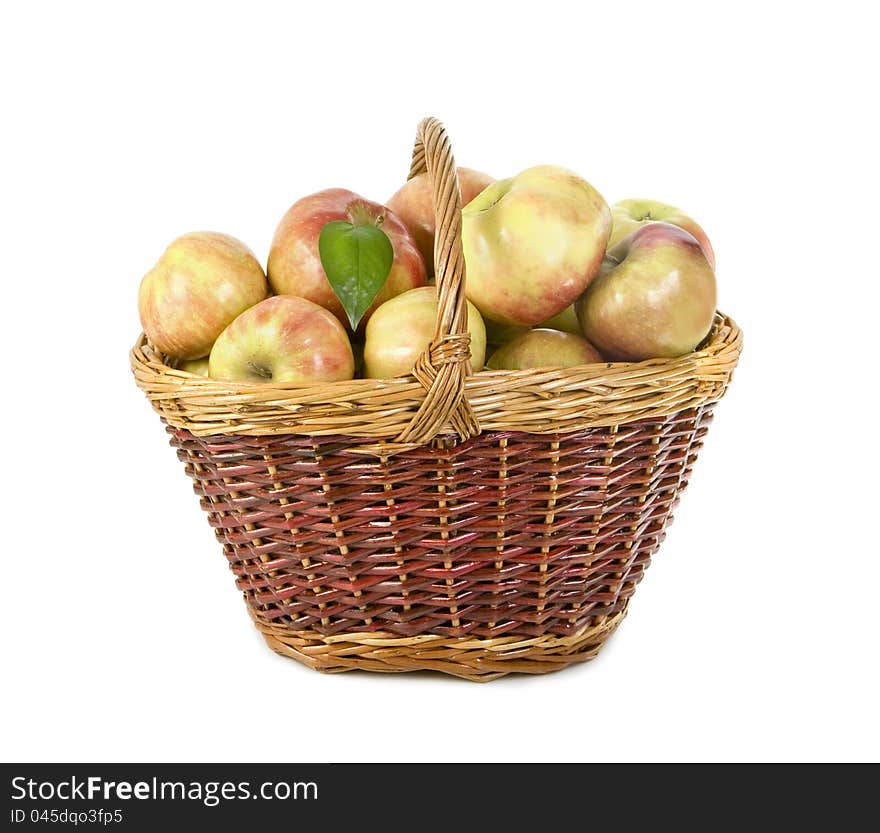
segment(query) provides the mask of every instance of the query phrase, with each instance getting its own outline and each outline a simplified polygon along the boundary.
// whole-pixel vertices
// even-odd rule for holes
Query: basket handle
[[[428,117],[418,125],[409,179],[426,172],[431,186],[435,223],[434,257],[438,302],[437,316],[432,340],[413,368],[413,374],[425,389],[426,394],[416,414],[396,439],[397,443],[424,444],[432,440],[445,424],[450,424],[463,441],[480,432],[479,424],[465,395],[465,379],[470,373],[470,338],[467,327],[467,308],[465,292],[465,264],[461,240],[461,198],[456,166],[447,134],[439,119]]]

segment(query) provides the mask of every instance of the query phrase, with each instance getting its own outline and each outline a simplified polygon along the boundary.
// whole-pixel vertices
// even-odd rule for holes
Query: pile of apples
[[[383,206],[344,189],[328,189],[300,199],[284,214],[274,236],[265,271],[250,249],[236,238],[213,232],[190,232],[173,241],[139,285],[139,315],[149,341],[184,371],[232,381],[311,383],[406,376],[432,338],[438,302],[433,279],[434,213],[426,174],[407,181]],[[470,168],[457,168],[463,201],[462,228],[472,369],[510,370],[680,356],[693,350],[709,334],[717,302],[713,251],[704,230],[682,211],[661,202],[629,199],[610,206],[588,182],[565,168],[539,165],[500,182]],[[349,231],[368,226],[382,229],[393,249],[387,276],[366,311],[355,321],[327,277],[320,244],[325,225],[342,222]]]

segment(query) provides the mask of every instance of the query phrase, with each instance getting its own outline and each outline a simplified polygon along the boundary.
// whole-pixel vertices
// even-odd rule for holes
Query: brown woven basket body
[[[702,349],[679,359],[540,370],[469,373],[459,196],[454,162],[443,127],[430,118],[420,126],[411,175],[427,170],[433,186],[437,223],[435,265],[440,301],[435,339],[408,379],[346,381],[310,387],[219,382],[177,371],[141,338],[130,355],[136,379],[162,417],[213,526],[255,623],[273,649],[324,671],[432,669],[483,681],[512,672],[542,673],[594,657],[624,616],[631,596],[662,539],[711,420],[712,408],[728,387],[743,339],[735,324],[720,313]]]

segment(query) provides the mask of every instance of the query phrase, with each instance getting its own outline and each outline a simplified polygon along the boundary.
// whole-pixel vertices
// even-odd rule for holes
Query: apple
[[[410,374],[418,358],[428,346],[433,336],[437,311],[437,296],[435,287],[429,286],[412,289],[387,301],[378,308],[367,324],[364,351],[364,375],[368,378],[392,378]],[[483,369],[486,347],[486,331],[481,315],[474,305],[467,301],[468,331],[470,335],[471,367],[474,372]]]
[[[605,361],[598,351],[585,339],[578,335],[553,329],[535,328],[500,346],[491,356],[487,363],[487,368],[497,370],[515,370],[542,367],[568,367]]]
[[[385,204],[402,219],[412,234],[425,261],[429,275],[433,274],[434,252],[435,216],[431,186],[426,174],[420,174],[408,180]],[[464,167],[457,167],[457,173],[460,187],[461,203],[463,207],[471,202],[478,194],[495,181],[493,177],[479,171]]]
[[[183,361],[179,361],[177,365],[178,369],[192,374],[207,377],[209,366],[209,357],[205,356],[200,358]]]
[[[700,225],[680,209],[662,202],[644,199],[626,199],[617,202],[611,207],[612,215],[612,230],[608,245],[610,249],[642,225],[649,222],[659,221],[669,223],[684,229],[694,236],[701,246],[710,265],[715,269],[715,255],[708,237]]]
[[[211,378],[239,381],[313,383],[328,382],[351,379],[354,374],[354,359],[347,332],[337,318],[326,309],[304,298],[274,295],[242,313],[220,334],[211,351],[209,359],[209,374]]]
[[[601,264],[611,226],[610,210],[602,197],[589,183],[570,171],[556,166],[536,166],[528,169],[514,177],[498,181],[485,189],[463,209],[462,240],[465,258],[467,295],[485,317],[504,324],[536,325],[559,313],[576,300],[595,277]]]
[[[350,330],[348,319],[343,307],[328,281],[320,259],[318,244],[322,228],[330,221],[343,221],[355,224],[379,224],[392,243],[394,258],[389,275],[374,302],[363,317],[360,329],[375,309],[387,300],[409,289],[425,285],[427,281],[426,267],[415,241],[404,223],[393,211],[347,190],[335,188],[322,191],[300,199],[289,208],[276,229],[269,254],[267,268],[269,283],[276,295],[292,295],[306,298],[329,310]]]
[[[530,327],[519,325],[500,324],[489,319],[483,319],[486,331],[487,344],[494,345],[499,345],[507,342],[517,336],[529,331]]]
[[[580,336],[581,334],[580,324],[573,304],[568,306],[559,313],[540,324],[540,328],[546,328],[560,331]]]
[[[610,361],[638,361],[651,358],[677,357],[693,350],[711,329],[716,305],[716,281],[714,272],[699,243],[690,233],[674,225],[656,222],[641,226],[608,252],[599,275],[577,302],[576,309],[584,336]]]
[[[215,340],[229,323],[245,310],[265,298],[268,293],[266,277],[256,257],[244,243],[230,236],[214,232],[193,232],[178,237],[166,249],[156,264],[143,278],[139,286],[138,307],[141,324],[149,341],[161,352],[180,359],[195,359],[208,355]]]

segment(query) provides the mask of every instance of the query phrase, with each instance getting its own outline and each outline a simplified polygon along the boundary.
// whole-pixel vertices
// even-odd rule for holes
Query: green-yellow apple
[[[680,209],[662,202],[644,199],[627,199],[616,202],[611,208],[612,214],[612,229],[608,244],[609,250],[642,225],[656,221],[670,223],[686,230],[699,242],[710,265],[715,269],[715,259],[714,252],[708,237],[700,225]]]
[[[429,275],[433,274],[435,222],[435,215],[430,184],[426,174],[420,174],[408,180],[385,204],[402,219],[412,234],[425,261]],[[479,171],[464,167],[458,167],[457,171],[460,189],[462,207],[466,205],[496,179]]]
[[[589,183],[570,171],[556,166],[537,166],[526,170],[514,177],[498,181],[484,190],[463,209],[462,237],[466,266],[467,295],[485,317],[505,324],[536,325],[559,313],[578,298],[596,275],[601,264],[611,226],[610,210],[602,197]]]
[[[487,368],[497,370],[514,370],[543,367],[569,367],[578,365],[602,362],[603,358],[595,348],[585,339],[578,335],[553,329],[535,328],[514,338],[494,351],[487,363]]]
[[[244,243],[230,236],[214,232],[193,232],[178,237],[167,248],[156,264],[142,279],[139,290],[138,305],[142,327],[150,342],[161,352],[180,359],[195,359],[208,354],[215,340],[227,325],[242,312],[265,298],[268,293],[266,277],[256,257]]]
[[[289,296],[274,296],[263,301],[238,316],[220,335],[212,348],[209,359],[209,377],[218,379],[259,382],[319,383],[351,379],[354,374],[354,359],[348,334],[336,317],[326,309],[304,298]]]
[[[575,310],[573,303],[556,315],[538,325],[542,328],[547,328],[577,335],[581,335],[580,325]]]
[[[207,377],[209,368],[209,357],[205,356],[200,358],[182,361],[178,362],[177,367],[180,370],[196,375]]]
[[[364,352],[364,375],[368,378],[392,378],[410,374],[416,361],[428,346],[433,336],[437,311],[437,296],[435,287],[429,286],[410,290],[387,301],[378,308],[367,324]],[[486,331],[481,315],[474,305],[467,302],[468,331],[470,335],[471,367],[473,371],[481,370],[485,361],[486,341]]]
[[[608,252],[599,275],[575,305],[584,336],[610,361],[638,361],[651,358],[676,357],[692,351],[711,329],[716,305],[716,281],[714,272],[697,240],[688,232],[671,224],[656,222],[641,226]]]
[[[328,309],[350,330],[350,325],[342,304],[334,292],[323,269],[318,247],[321,230],[330,221],[342,221],[354,224],[379,225],[391,241],[394,254],[391,269],[377,297],[362,319],[361,326],[381,303],[409,289],[425,285],[427,281],[425,262],[411,234],[400,218],[386,207],[363,198],[350,191],[336,188],[322,191],[300,199],[287,211],[276,229],[269,254],[267,268],[269,282],[275,294],[304,297]]]

